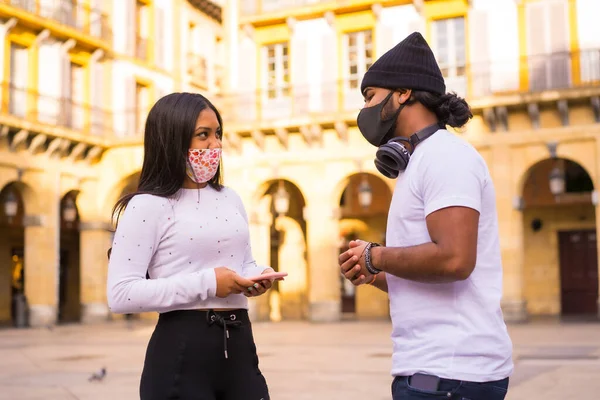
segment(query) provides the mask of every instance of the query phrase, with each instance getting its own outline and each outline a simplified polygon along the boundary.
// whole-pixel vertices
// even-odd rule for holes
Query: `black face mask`
[[[405,104],[401,104],[396,112],[388,119],[382,121],[382,110],[391,98],[394,92],[392,90],[383,101],[376,105],[361,109],[357,118],[357,124],[360,131],[367,141],[374,146],[378,147],[387,142],[393,137],[394,129],[396,125],[396,121],[399,114]]]

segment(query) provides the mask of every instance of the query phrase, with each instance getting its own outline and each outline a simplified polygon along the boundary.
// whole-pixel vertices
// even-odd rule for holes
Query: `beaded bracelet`
[[[372,243],[368,243],[365,249],[365,266],[366,268],[370,273],[375,275],[381,272],[382,271],[378,269],[373,266],[371,262],[371,248],[373,247],[377,247],[381,246],[377,243],[374,243],[370,242]]]

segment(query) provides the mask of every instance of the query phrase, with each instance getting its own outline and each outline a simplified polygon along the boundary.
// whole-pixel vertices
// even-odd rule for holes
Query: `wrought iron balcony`
[[[73,0],[0,0],[0,5],[4,4],[21,10],[41,18],[47,19],[76,30],[90,36],[110,43],[112,40],[112,33],[107,15],[100,10],[92,8]]]
[[[473,108],[478,108],[492,106],[506,96],[510,96],[513,102],[522,102],[521,96],[537,96],[557,98],[581,96],[581,90],[594,92],[593,96],[600,95],[600,48],[573,53],[558,53],[513,60],[509,62],[498,62],[469,65],[462,69],[467,75],[446,77],[447,92],[454,91],[461,96],[466,97]],[[331,121],[341,118],[354,118],[364,103],[359,87],[361,81],[351,80],[319,83],[312,85],[294,85],[287,87],[262,89],[255,91],[220,95],[220,102],[224,119],[231,125],[250,126],[267,126],[282,122],[291,125],[300,123],[295,121],[318,120]]]
[[[468,93],[469,97],[476,98],[517,91],[531,93],[600,86],[600,49],[591,49],[575,52],[559,52],[537,55],[531,55],[522,59],[506,60],[501,60],[490,63],[479,63],[473,64],[467,69],[470,76],[470,86]],[[527,77],[526,82],[523,77]]]
[[[329,82],[311,86],[303,85],[272,87],[250,92],[231,94],[225,94],[219,97],[219,102],[224,120],[230,124],[239,125],[261,123],[269,124],[275,121],[286,121],[292,123],[296,120],[306,120],[307,116],[312,120],[329,119],[341,113],[356,113],[364,103],[360,90],[353,87],[353,82],[346,80],[345,81]]]
[[[1,100],[1,110],[0,117],[12,117],[24,122],[37,124],[41,127],[51,128],[60,127],[68,129],[80,134],[99,137],[111,137],[113,133],[112,120],[112,114],[107,110],[78,102],[72,99],[55,97],[19,87],[11,83],[3,83],[2,87]]]

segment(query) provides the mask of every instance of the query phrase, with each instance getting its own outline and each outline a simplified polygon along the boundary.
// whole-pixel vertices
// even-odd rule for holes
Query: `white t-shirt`
[[[485,162],[478,152],[467,142],[446,130],[440,130],[417,146],[405,171],[398,177],[391,204],[388,219],[386,245],[390,247],[406,247],[431,242],[426,223],[426,216],[434,211],[451,206],[462,206],[474,209],[480,213],[479,222],[476,267],[468,279],[451,283],[437,284],[426,284],[403,279],[387,274],[392,323],[393,359],[392,376],[412,375],[419,372],[432,374],[445,378],[480,382],[504,379],[513,372],[512,344],[507,331],[500,306],[502,291],[502,267],[496,207],[495,189]]]
[[[109,308],[114,313],[165,312],[174,310],[224,308],[248,308],[247,298],[241,294],[220,298],[216,297],[216,283],[215,268],[225,266],[246,277],[258,275],[267,267],[257,266],[252,257],[247,216],[241,198],[231,188],[223,188],[220,192],[208,186],[202,189],[182,189],[171,198],[166,198],[145,194],[133,196],[119,221],[115,234],[108,268],[107,293]],[[147,271],[151,279],[146,279]]]

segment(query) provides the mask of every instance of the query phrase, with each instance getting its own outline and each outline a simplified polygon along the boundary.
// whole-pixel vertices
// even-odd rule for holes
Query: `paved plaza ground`
[[[141,322],[129,328],[123,320],[102,325],[86,326],[77,325],[56,327],[52,329],[0,330],[0,399],[13,400],[121,400],[138,399],[138,384],[145,347],[154,326]],[[390,324],[386,322],[343,322],[335,324],[315,324],[296,322],[256,323],[254,327],[263,372],[269,382],[272,400],[390,400]],[[577,323],[537,322],[509,327],[514,344],[516,368],[507,400],[591,400],[600,397],[600,323]],[[104,382],[88,382],[88,376],[105,365],[108,372]]]

